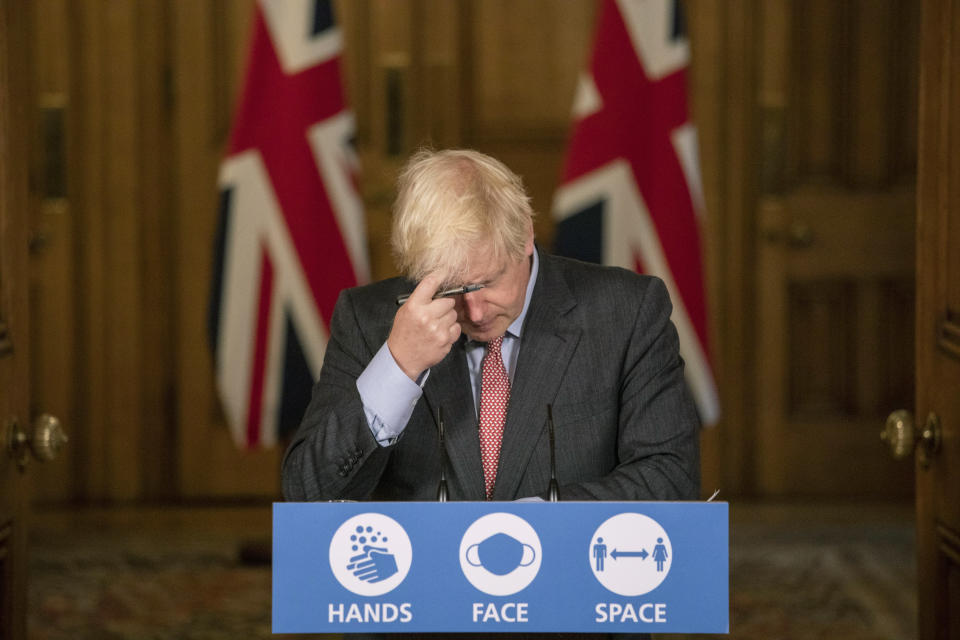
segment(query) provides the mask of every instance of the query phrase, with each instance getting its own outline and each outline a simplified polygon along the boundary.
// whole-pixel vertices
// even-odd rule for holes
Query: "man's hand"
[[[438,274],[430,274],[422,280],[396,314],[387,344],[394,359],[407,376],[416,381],[425,370],[440,362],[447,354],[453,344],[460,336],[461,329],[458,323],[453,298],[432,299],[442,282]]]

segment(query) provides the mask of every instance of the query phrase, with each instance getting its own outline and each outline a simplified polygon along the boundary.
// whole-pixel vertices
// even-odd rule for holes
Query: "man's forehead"
[[[475,283],[486,282],[494,279],[506,269],[507,263],[507,257],[502,255],[498,258],[491,244],[486,244],[472,249],[468,252],[464,272],[465,283]]]

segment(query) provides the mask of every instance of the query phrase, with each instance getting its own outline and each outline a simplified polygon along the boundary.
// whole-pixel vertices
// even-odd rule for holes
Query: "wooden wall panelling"
[[[204,0],[205,10],[210,19],[208,48],[204,53],[204,63],[212,66],[212,80],[215,84],[208,91],[213,102],[215,129],[207,135],[223,147],[229,135],[234,111],[250,54],[250,43],[254,5],[253,0]]]
[[[496,0],[469,3],[468,38],[470,45],[464,56],[466,70],[464,142],[503,161],[522,177],[538,214],[534,222],[537,241],[548,247],[552,246],[554,227],[551,215],[553,193],[560,179],[571,122],[571,114],[577,79],[586,66],[592,44],[595,4],[591,2],[570,2],[560,5],[543,0],[519,3]],[[530,24],[540,25],[537,29],[529,29]]]
[[[460,42],[462,35],[462,5],[444,0],[420,0],[417,6],[417,22],[423,30],[423,37],[415,39],[415,58],[419,61],[420,71],[417,89],[419,94],[417,113],[421,114],[422,121],[414,124],[414,129],[424,141],[438,148],[446,148],[458,145],[462,139],[460,106],[461,84],[463,80]]]
[[[74,269],[76,232],[75,211],[71,204],[73,169],[66,161],[73,129],[71,95],[70,41],[72,36],[67,3],[63,0],[42,0],[33,4],[32,39],[35,126],[32,132],[31,165],[33,199],[36,204],[31,210],[30,310],[31,320],[31,412],[35,415],[46,412],[56,415],[70,434],[75,435],[78,418],[75,405],[75,323],[77,292]],[[34,474],[34,502],[64,502],[78,495],[81,484],[79,459],[76,447],[68,445],[53,464],[45,465]]]
[[[559,177],[576,77],[583,67],[591,34],[593,2],[565,3],[561,12],[553,3],[451,3],[438,0],[414,0],[391,2],[374,1],[352,4],[343,12],[350,83],[364,102],[356,105],[373,277],[383,277],[394,273],[389,252],[389,218],[396,173],[411,151],[423,143],[438,147],[473,146],[498,156],[523,176],[541,215],[537,221],[538,238],[548,245],[552,239],[552,223],[549,217],[552,194]],[[550,26],[531,35],[518,11]],[[530,78],[550,86],[548,94],[530,85]],[[558,86],[554,82],[560,75],[565,78]]]
[[[98,67],[103,85],[103,99],[99,113],[90,114],[102,122],[105,141],[104,155],[98,159],[106,186],[102,210],[90,214],[101,216],[101,241],[105,249],[102,255],[106,292],[102,308],[90,310],[102,317],[104,373],[105,464],[107,472],[104,498],[133,499],[141,494],[140,474],[142,397],[145,382],[141,314],[143,310],[143,294],[140,264],[140,196],[143,186],[139,172],[142,147],[138,117],[139,100],[138,89],[141,78],[136,4],[101,4],[102,28],[106,37]]]
[[[707,216],[704,223],[705,271],[707,278],[708,316],[711,320],[709,337],[712,347],[710,356],[718,384],[723,367],[722,355],[718,347],[719,282],[717,278],[717,219],[723,215],[720,204],[720,174],[717,168],[721,165],[716,161],[720,148],[719,109],[716,108],[724,78],[722,72],[722,24],[720,7],[714,2],[695,8],[685,6],[691,46],[691,62],[688,80],[690,117],[696,123],[700,145],[700,162]],[[707,487],[719,488],[722,484],[721,439],[716,429],[702,431],[701,444],[701,481],[704,492]]]
[[[343,33],[344,45],[342,72],[350,107],[354,113],[356,124],[356,144],[361,166],[360,187],[364,205],[371,279],[375,281],[395,274],[389,247],[390,216],[394,187],[394,178],[397,162],[386,156],[386,93],[384,89],[384,71],[379,68],[380,54],[379,46],[373,37],[373,25],[382,23],[381,16],[373,17],[377,8],[368,0],[353,2],[343,0],[337,4],[339,23]]]
[[[739,402],[733,392],[739,375],[725,376],[728,366],[727,355],[722,347],[730,338],[723,329],[724,294],[735,289],[723,280],[729,261],[722,259],[724,222],[731,215],[724,198],[725,189],[724,154],[728,149],[724,142],[729,133],[725,107],[727,96],[725,88],[731,81],[732,72],[727,62],[730,51],[726,35],[730,17],[729,6],[716,3],[689,4],[685,6],[691,46],[691,65],[688,77],[691,117],[697,128],[700,147],[700,165],[707,213],[703,230],[705,253],[705,271],[710,323],[711,358],[720,393],[723,412],[720,428],[703,430],[701,438],[701,481],[703,492],[708,494],[719,488],[729,498],[735,475],[728,464],[731,446],[740,440],[731,433],[742,423],[730,417],[737,415]]]
[[[358,28],[351,28],[348,32],[356,39],[344,41],[347,52],[354,51],[358,65],[352,68],[354,83],[361,88],[360,96],[367,101],[357,105],[359,151],[362,164],[362,183],[371,263],[371,276],[374,280],[393,275],[395,271],[389,248],[390,222],[390,208],[393,202],[396,173],[416,141],[412,132],[412,115],[416,110],[412,88],[412,0],[398,3],[369,0],[361,4],[366,11],[357,11],[356,20],[362,21]]]
[[[169,4],[164,0],[137,3],[135,32],[138,43],[137,137],[139,183],[136,204],[139,220],[137,248],[141,310],[140,322],[142,378],[140,432],[140,496],[151,499],[176,497],[177,477],[175,413],[176,381],[174,377],[175,312],[176,307],[173,232],[173,167],[169,161],[172,150],[172,91],[169,74]]]
[[[212,248],[217,212],[217,170],[224,151],[229,123],[222,121],[226,114],[216,106],[226,99],[232,106],[242,83],[243,64],[232,61],[244,60],[249,41],[249,29],[238,26],[252,17],[252,3],[223,3],[207,0],[199,2],[179,2],[173,5],[171,18],[172,44],[171,56],[174,93],[174,152],[176,191],[174,230],[176,250],[176,374],[178,382],[177,411],[177,448],[179,463],[179,492],[185,498],[253,496],[276,498],[279,494],[279,460],[282,452],[277,449],[251,452],[239,451],[231,441],[214,388],[212,365],[206,330],[206,314],[212,263]],[[217,25],[221,19],[235,26],[225,30]],[[224,69],[236,72],[233,77],[223,78]]]
[[[365,147],[369,121],[372,116],[370,60],[371,47],[370,38],[371,8],[369,0],[359,1],[341,0],[335,4],[336,18],[343,34],[344,49],[343,54],[342,75],[350,105],[354,112],[357,124],[357,139],[358,147]]]
[[[756,487],[756,418],[757,393],[754,385],[757,319],[751,311],[756,305],[755,275],[757,267],[754,208],[759,186],[758,157],[760,132],[755,124],[760,120],[755,98],[758,84],[757,33],[760,27],[758,3],[753,0],[736,0],[723,4],[726,12],[722,18],[725,57],[722,94],[716,101],[722,135],[722,147],[717,156],[723,217],[717,224],[720,248],[716,253],[722,264],[717,276],[723,290],[718,318],[720,339],[716,348],[720,350],[723,369],[718,373],[723,415],[718,430],[723,461],[722,488],[728,496],[750,494]]]
[[[427,145],[438,146],[430,138],[430,127],[433,115],[431,107],[441,100],[428,92],[428,79],[427,56],[440,46],[434,39],[442,32],[442,26],[433,20],[426,6],[426,0],[413,0],[408,7],[409,14],[407,23],[408,73],[406,92],[407,105],[405,109],[407,130],[406,141],[411,150]]]
[[[421,146],[452,147],[461,144],[461,120],[459,96],[461,71],[460,4],[437,0],[408,0],[404,2],[369,1],[343,4],[343,26],[345,38],[346,80],[351,92],[351,105],[357,117],[358,141],[362,164],[362,187],[365,202],[372,277],[378,279],[395,274],[389,249],[390,215],[397,172],[412,151]]]
[[[103,259],[107,250],[103,238],[105,225],[102,215],[106,208],[107,186],[99,161],[108,151],[105,132],[108,123],[102,116],[105,110],[106,92],[102,78],[102,63],[108,35],[100,17],[101,4],[73,4],[72,11],[77,37],[73,44],[77,63],[76,74],[78,91],[74,97],[77,147],[83,148],[89,161],[79,164],[80,179],[76,183],[78,283],[84,293],[82,307],[78,309],[77,382],[78,422],[72,443],[82,464],[83,492],[86,497],[104,498],[107,494],[110,481],[107,459],[109,454],[107,445],[110,432],[107,426],[106,397],[109,391],[106,364],[102,355],[106,352],[108,339],[103,312],[111,298],[106,285],[107,269]]]
[[[372,198],[371,179],[377,175],[371,172],[370,162],[366,156],[370,154],[370,121],[376,108],[372,103],[372,86],[374,82],[371,71],[372,44],[370,40],[370,30],[372,9],[369,0],[359,2],[346,0],[341,0],[335,3],[336,19],[341,30],[343,39],[343,50],[341,62],[341,75],[344,85],[346,98],[355,118],[355,148],[360,157],[360,175],[359,184],[365,206],[369,207],[368,201]],[[374,255],[368,232],[368,250],[372,262],[376,261]]]
[[[414,26],[412,19],[414,0],[373,0],[369,36],[371,50],[371,83],[370,102],[373,109],[368,125],[370,129],[368,141],[371,149],[380,157],[403,160],[415,142],[413,127],[415,104],[413,61]]]
[[[460,138],[464,146],[468,146],[475,137],[476,105],[473,93],[475,89],[472,70],[476,65],[476,47],[473,36],[476,13],[476,2],[464,2],[461,6],[457,28],[458,32],[459,48],[458,52],[459,62],[458,72],[461,78],[459,89]]]
[[[568,129],[576,81],[586,63],[593,32],[594,4],[589,2],[567,2],[560,7],[548,0],[536,0],[520,3],[503,0],[486,0],[472,4],[473,32],[470,36],[474,47],[473,66],[470,70],[472,97],[475,104],[473,133],[479,139],[537,140],[564,137]]]

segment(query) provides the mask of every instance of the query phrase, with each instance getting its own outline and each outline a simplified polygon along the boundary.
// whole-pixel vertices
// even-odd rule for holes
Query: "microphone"
[[[447,457],[444,440],[444,424],[443,420],[442,407],[438,407],[437,414],[437,418],[439,437],[439,449],[441,460],[440,478],[437,493],[437,502],[448,502],[448,490],[446,476]]]
[[[552,414],[552,405],[547,403],[549,441],[550,447],[550,478],[548,492],[548,502],[559,502],[559,487],[556,475],[556,466],[555,455],[556,453],[554,424]]]

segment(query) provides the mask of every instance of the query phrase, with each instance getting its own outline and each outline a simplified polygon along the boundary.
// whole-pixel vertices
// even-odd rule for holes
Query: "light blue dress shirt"
[[[377,442],[383,447],[395,442],[405,428],[422,393],[422,387],[429,375],[429,370],[423,374],[418,382],[413,381],[400,369],[385,342],[356,381],[368,424]],[[535,250],[522,311],[507,329],[502,345],[501,351],[505,367],[512,386],[520,346],[523,324],[530,302],[538,273],[539,259]],[[481,369],[485,348],[485,343],[468,340],[465,346],[470,379],[476,411],[480,403],[481,381]]]

